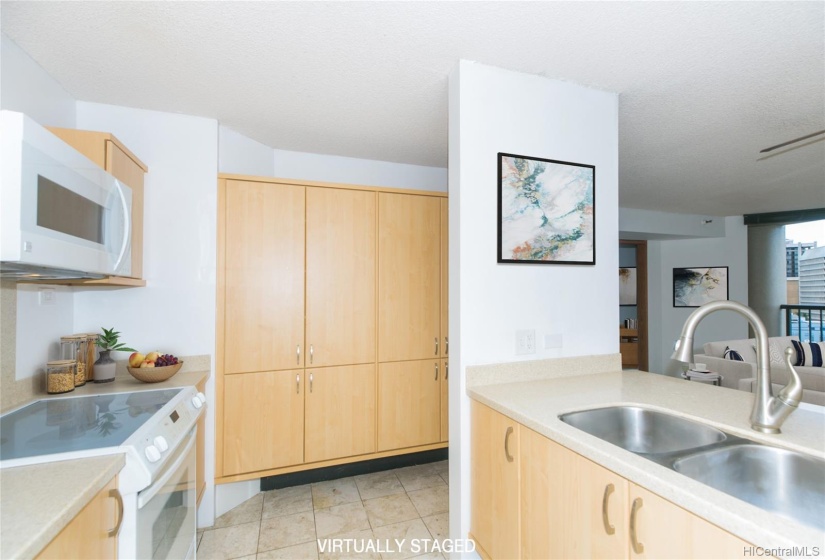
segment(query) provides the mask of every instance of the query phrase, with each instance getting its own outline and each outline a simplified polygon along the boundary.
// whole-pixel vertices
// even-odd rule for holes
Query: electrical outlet
[[[562,348],[563,344],[563,338],[562,334],[545,334],[544,337],[544,349],[553,349]]]
[[[533,354],[536,352],[536,341],[535,330],[529,329],[531,330],[517,330],[515,338],[515,353],[518,355]]]
[[[39,288],[39,305],[55,305],[56,297],[55,288]]]

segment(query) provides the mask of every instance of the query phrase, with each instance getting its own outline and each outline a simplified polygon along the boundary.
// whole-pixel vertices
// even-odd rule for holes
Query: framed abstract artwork
[[[673,307],[697,307],[713,301],[723,301],[729,299],[729,286],[728,267],[699,267],[695,268],[673,268]]]
[[[621,267],[619,270],[619,286],[620,306],[633,306],[637,305],[637,290],[636,267]]]
[[[595,166],[505,153],[498,153],[498,263],[581,265],[595,265]]]

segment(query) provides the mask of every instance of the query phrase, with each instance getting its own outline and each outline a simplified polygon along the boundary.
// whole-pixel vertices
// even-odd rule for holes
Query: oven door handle
[[[190,432],[187,442],[182,451],[171,466],[167,468],[162,476],[153,484],[138,494],[138,509],[143,508],[169,481],[187,459],[189,454],[196,442],[196,432],[197,426]]]

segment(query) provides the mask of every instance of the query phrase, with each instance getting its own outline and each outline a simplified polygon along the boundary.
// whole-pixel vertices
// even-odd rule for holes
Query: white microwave
[[[25,115],[10,111],[0,111],[0,276],[20,278],[92,278],[110,275],[127,276],[131,275],[131,219],[132,191],[75,149]]]

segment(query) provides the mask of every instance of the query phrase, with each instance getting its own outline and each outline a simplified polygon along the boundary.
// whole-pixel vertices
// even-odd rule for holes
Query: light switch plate
[[[536,339],[535,330],[531,329],[526,330],[517,330],[515,334],[515,354],[519,355],[532,354],[536,353]]]
[[[56,293],[54,288],[39,288],[39,305],[55,305],[56,297]]]

